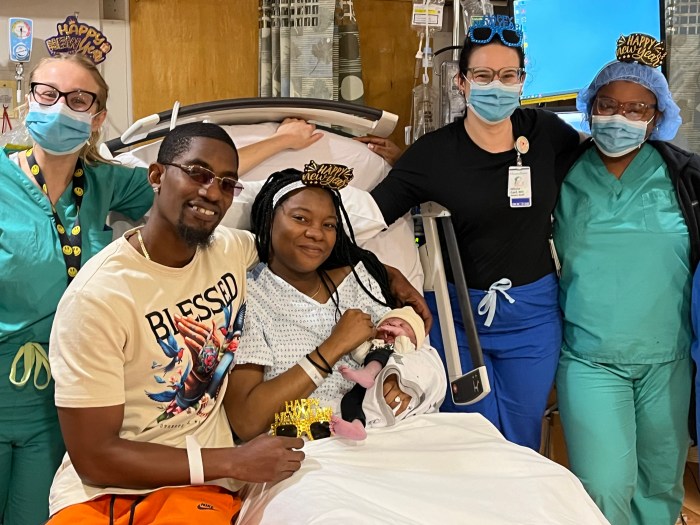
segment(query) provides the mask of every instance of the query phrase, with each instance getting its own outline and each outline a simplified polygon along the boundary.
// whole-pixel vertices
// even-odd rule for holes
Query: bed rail
[[[466,281],[450,212],[443,207],[433,202],[422,203],[420,210],[426,242],[422,249],[422,263],[425,275],[424,289],[435,293],[451,392],[454,403],[458,405],[467,405],[475,403],[484,398],[490,391],[490,385],[481,347],[472,310]],[[464,323],[473,369],[463,375],[447,284],[446,275],[437,230],[437,220],[442,221],[449,258],[457,292],[460,312]]]
[[[301,118],[320,125],[337,126],[347,129],[358,135],[370,134],[386,138],[392,133],[398,121],[398,116],[392,113],[369,107],[327,100],[304,98],[245,98],[243,99],[228,99],[195,104],[180,107],[177,103],[175,108],[141,118],[132,124],[120,137],[106,142],[107,148],[113,153],[142,142],[163,137],[171,127],[171,122],[174,114],[178,124],[197,121],[206,121],[222,125],[233,124],[250,124],[264,122],[280,122],[285,118],[292,117]]]

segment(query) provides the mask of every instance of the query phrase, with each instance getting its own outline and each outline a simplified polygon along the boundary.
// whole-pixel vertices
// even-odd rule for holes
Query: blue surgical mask
[[[88,141],[92,132],[92,115],[86,112],[76,112],[64,104],[58,103],[51,106],[43,106],[34,101],[29,102],[29,111],[26,117],[25,124],[32,139],[46,152],[56,155],[65,155],[73,153],[81,149]]]
[[[490,124],[496,124],[508,119],[519,105],[519,100],[522,84],[509,85],[505,85],[499,80],[495,80],[485,85],[480,85],[470,81],[470,91],[467,100],[467,104],[477,117]]]
[[[649,121],[632,121],[619,114],[609,116],[597,115],[592,115],[591,122],[591,133],[594,141],[599,150],[605,155],[609,157],[620,157],[640,147],[646,139],[647,128]]]

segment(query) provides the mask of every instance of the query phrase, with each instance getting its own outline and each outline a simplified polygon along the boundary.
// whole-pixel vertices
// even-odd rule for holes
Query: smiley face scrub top
[[[49,335],[56,307],[67,285],[66,266],[50,203],[45,194],[22,171],[19,166],[4,154],[0,154],[0,269],[0,382],[8,382],[9,364],[19,347],[29,342],[36,342],[48,348]],[[85,165],[85,190],[79,214],[82,233],[81,260],[83,264],[112,241],[112,230],[106,226],[107,215],[111,210],[120,212],[135,220],[141,218],[152,205],[153,192],[147,181],[146,170],[102,163]],[[75,224],[76,208],[70,183],[55,206],[62,223],[70,228]]]
[[[560,303],[564,316],[564,343],[569,350],[583,358],[597,362],[631,364],[663,363],[688,356],[691,338],[690,309],[691,274],[689,236],[665,162],[651,145],[645,144],[619,179],[608,172],[595,148],[588,149],[573,166],[564,181],[555,214],[555,242],[561,260]]]

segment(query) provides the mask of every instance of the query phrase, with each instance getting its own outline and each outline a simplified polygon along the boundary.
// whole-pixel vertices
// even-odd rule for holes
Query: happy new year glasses
[[[497,35],[503,44],[509,47],[517,47],[521,46],[522,40],[522,32],[516,29],[506,27],[498,26],[482,25],[484,26],[474,26],[470,27],[468,35],[471,42],[478,44],[487,44]]]
[[[308,431],[301,427],[294,424],[279,425],[275,428],[274,433],[276,436],[295,437],[301,437],[305,434],[311,440],[327,438],[331,436],[330,425],[329,421],[324,421],[320,422],[313,422],[308,425]]]

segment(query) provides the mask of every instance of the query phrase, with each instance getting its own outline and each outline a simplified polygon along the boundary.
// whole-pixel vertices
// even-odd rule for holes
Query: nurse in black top
[[[508,16],[489,17],[470,27],[460,58],[460,86],[468,105],[466,117],[422,137],[405,152],[385,180],[372,193],[389,225],[416,205],[433,200],[451,211],[493,393],[472,406],[455,406],[448,391],[441,411],[479,412],[489,419],[510,441],[539,450],[542,418],[553,382],[561,344],[561,319],[557,301],[557,280],[549,245],[552,213],[562,180],[556,166],[579,144],[579,134],[550,111],[518,108],[525,73],[521,31]],[[454,285],[448,281],[462,364],[471,362]],[[430,338],[445,359],[439,324],[434,323]],[[437,317],[434,295],[426,298]]]

